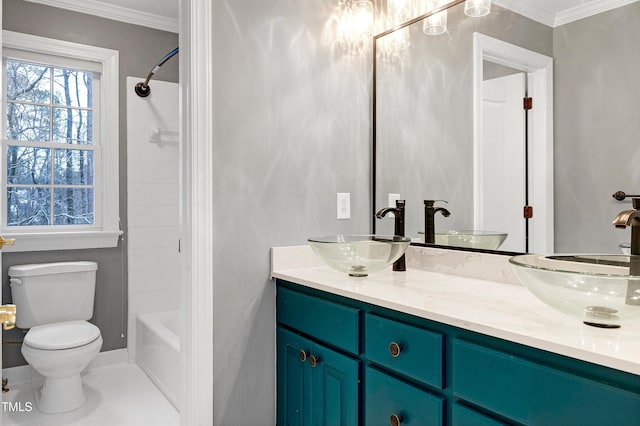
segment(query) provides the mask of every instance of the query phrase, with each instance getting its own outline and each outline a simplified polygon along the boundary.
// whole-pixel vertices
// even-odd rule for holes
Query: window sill
[[[42,251],[82,249],[103,248],[110,248],[117,247],[119,238],[123,231],[77,231],[75,232],[28,233],[6,233],[2,235],[6,239],[16,239],[15,245],[6,245],[2,248],[2,252],[19,252]]]

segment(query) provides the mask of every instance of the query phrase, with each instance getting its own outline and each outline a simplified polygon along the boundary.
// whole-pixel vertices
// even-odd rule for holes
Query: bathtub
[[[136,328],[136,349],[135,362],[150,378],[173,405],[179,410],[179,398],[181,394],[180,357],[180,311],[166,311],[166,312],[138,314]]]

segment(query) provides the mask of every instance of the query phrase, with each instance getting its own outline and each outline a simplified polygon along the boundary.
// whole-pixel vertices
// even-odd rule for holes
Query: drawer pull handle
[[[307,359],[308,356],[306,351],[302,350],[300,350],[299,353],[299,357],[300,361],[304,363]]]
[[[310,364],[312,368],[315,368],[320,360],[320,358],[314,355],[311,355],[309,358]]]
[[[394,413],[395,414],[391,414],[390,419],[390,425],[393,426],[400,426],[401,424],[402,418],[398,415]]]
[[[389,352],[392,357],[397,357],[400,355],[402,348],[403,347],[396,342],[391,342],[389,346]]]

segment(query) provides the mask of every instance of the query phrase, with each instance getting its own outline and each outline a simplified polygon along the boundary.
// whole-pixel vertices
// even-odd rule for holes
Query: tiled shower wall
[[[179,308],[178,235],[179,213],[179,137],[178,84],[152,80],[150,84],[152,94],[146,98],[137,97],[132,87],[143,78],[127,77],[127,174],[128,226],[126,234],[128,241],[128,275],[129,279],[128,346],[131,362],[135,359],[135,342],[136,316],[142,313],[175,310]]]

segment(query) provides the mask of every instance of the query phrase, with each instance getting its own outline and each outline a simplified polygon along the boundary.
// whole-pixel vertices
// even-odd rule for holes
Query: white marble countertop
[[[640,321],[628,322],[618,329],[602,329],[585,325],[577,319],[561,313],[542,303],[523,286],[509,283],[510,279],[500,282],[460,276],[414,268],[416,256],[425,255],[421,248],[409,247],[414,252],[408,256],[408,267],[406,272],[394,272],[389,268],[362,278],[351,277],[322,264],[307,246],[283,248],[274,248],[272,252],[272,277],[289,281],[308,287],[447,324],[461,328],[597,364],[640,375]],[[438,250],[439,259],[447,255]],[[478,263],[477,254],[473,254],[474,261]],[[495,264],[496,258],[488,260]]]

